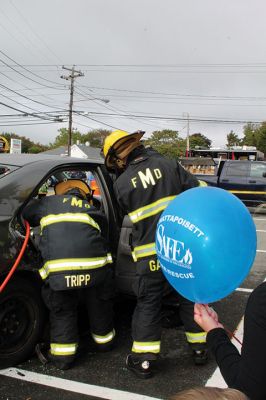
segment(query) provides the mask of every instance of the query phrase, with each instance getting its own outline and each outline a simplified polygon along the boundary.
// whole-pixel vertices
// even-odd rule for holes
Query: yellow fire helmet
[[[120,130],[116,130],[106,137],[103,146],[102,153],[105,159],[105,164],[108,169],[112,169],[115,165],[118,167],[123,167],[123,160],[132,150],[138,146],[141,139],[145,132],[143,131],[137,131],[133,133],[129,133],[125,131]],[[126,143],[126,146],[123,145]]]
[[[91,197],[93,194],[93,192],[89,186],[84,181],[77,179],[68,179],[70,180],[63,181],[56,184],[54,188],[56,196],[57,195],[62,195],[66,193],[70,190],[76,188],[80,190],[84,195],[84,199],[88,193]]]

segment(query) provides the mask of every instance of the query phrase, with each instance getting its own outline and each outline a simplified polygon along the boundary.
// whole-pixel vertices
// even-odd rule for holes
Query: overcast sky
[[[189,134],[201,133],[211,139],[213,147],[226,144],[226,135],[232,130],[242,137],[244,121],[262,121],[266,119],[266,25],[265,21],[266,5],[264,0],[105,0],[0,0],[0,113],[1,117],[0,128],[3,132],[14,132],[44,144],[54,141],[60,127],[68,127],[67,117],[61,125],[53,122],[51,115],[67,115],[70,94],[69,81],[60,78],[61,74],[68,75],[69,71],[61,69],[63,65],[83,72],[84,76],[75,79],[73,126],[84,133],[93,128],[122,129],[132,131],[143,128],[147,138],[152,131],[165,128],[179,130],[181,137],[186,137],[188,130],[187,118],[189,121]],[[83,117],[76,113],[86,113]]]

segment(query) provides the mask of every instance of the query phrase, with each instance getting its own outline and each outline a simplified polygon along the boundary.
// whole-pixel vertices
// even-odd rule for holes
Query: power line
[[[135,116],[138,118],[143,118],[159,120],[178,121],[187,121],[187,118],[181,117],[170,117],[162,116],[146,115],[142,115],[136,114],[138,115],[126,114],[118,114],[106,113],[92,112],[88,114],[97,115],[107,116],[124,117],[128,117]],[[207,122],[228,123],[236,123],[240,124],[249,123],[260,123],[264,121],[260,120],[262,121],[246,120],[232,120],[228,119],[210,118],[200,118],[190,117],[190,121],[193,122]]]
[[[31,25],[24,15],[22,13],[15,5],[12,0],[9,0],[10,4],[14,7],[17,12],[24,21],[26,24],[37,38],[41,41],[52,55],[60,62],[60,61],[56,53],[52,51],[45,41],[44,41],[42,37],[40,37],[36,31]]]
[[[89,86],[79,85],[82,87],[86,87],[89,89],[106,90],[110,91],[125,92],[131,93],[146,94],[150,94],[166,96],[170,96],[189,97],[206,98],[210,99],[217,98],[224,100],[225,99],[243,100],[241,99],[254,100],[266,100],[266,97],[262,97],[240,96],[227,96],[207,95],[191,94],[169,93],[164,92],[144,91],[137,90],[121,89],[112,88],[100,87],[92,87],[94,86],[88,87]]]
[[[1,105],[5,107],[9,108],[22,113],[23,115],[28,116],[28,115],[33,116],[40,119],[53,121],[56,122],[63,122],[58,119],[57,120],[53,119],[49,119],[49,118],[42,117],[39,115],[35,113],[36,114],[32,113],[26,112],[17,108],[13,107],[2,102],[0,102],[0,106]]]
[[[19,123],[17,124],[13,123],[15,124],[10,123],[6,124],[1,124],[0,122],[0,126],[30,126],[35,125],[33,126],[38,125],[47,125],[49,124],[60,123],[64,121],[55,121],[53,122],[43,122],[27,123]]]
[[[63,86],[65,85],[60,85],[59,83],[52,81],[46,79],[32,72],[18,63],[13,59],[7,55],[7,54],[0,50],[0,53],[20,67],[24,70],[37,77],[44,80],[54,84],[55,85],[59,86]],[[29,77],[17,70],[13,67],[1,59],[0,60],[1,62],[9,68],[13,70],[15,72],[27,79],[32,81],[42,86],[55,89],[54,88],[54,86],[49,86],[40,82],[37,81]],[[65,88],[61,88],[57,87],[58,90],[65,90]]]
[[[100,105],[106,108],[114,111],[119,113],[123,112],[122,113],[126,111],[120,109],[116,107],[115,107],[108,105],[102,104]],[[94,99],[90,94],[86,94],[83,90],[83,93],[90,97],[85,97],[89,100],[91,100],[98,104],[100,104],[99,102],[95,101],[97,99]],[[143,123],[148,126],[152,126],[152,127],[157,129],[158,127],[154,125],[150,124],[146,122]],[[132,117],[129,117],[129,119],[130,119],[136,122],[136,121],[139,122],[136,118]],[[79,91],[80,89],[82,93],[82,91],[80,88]]]

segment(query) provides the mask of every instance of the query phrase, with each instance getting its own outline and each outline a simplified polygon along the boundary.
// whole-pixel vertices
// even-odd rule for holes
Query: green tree
[[[189,138],[190,148],[193,149],[197,147],[197,146],[205,148],[210,148],[212,141],[202,134],[200,133],[196,133],[189,136]]]
[[[253,146],[257,147],[257,143],[259,136],[259,125],[257,124],[249,123],[245,125],[243,130],[244,136],[242,140],[242,144],[245,145],[249,146]]]
[[[165,156],[169,158],[176,158],[183,155],[185,150],[185,141],[179,137],[178,131],[164,129],[166,130],[154,131],[149,139],[145,141],[145,145],[149,145],[159,152]]]
[[[46,146],[39,143],[35,143],[37,144],[33,144],[28,150],[29,153],[39,153],[45,151],[49,149],[49,146]]]
[[[231,130],[229,134],[227,136],[227,140],[226,147],[229,148],[235,146],[237,146],[241,144],[241,140],[236,133],[235,133]]]
[[[266,121],[265,121],[261,123],[261,125],[258,130],[259,131],[257,135],[257,149],[261,151],[265,154],[266,154]]]
[[[104,140],[111,132],[110,130],[104,129],[94,129],[86,134],[82,135],[82,143],[86,143],[87,141],[89,142],[91,147],[96,147],[101,148],[103,144]]]
[[[68,143],[69,133],[67,128],[61,128],[57,131],[60,133],[56,136],[54,143],[53,142],[50,146],[55,148],[60,146],[64,146],[68,145]],[[79,141],[81,142],[82,135],[77,129],[73,128],[72,133],[72,144],[76,143],[77,140],[81,140]]]

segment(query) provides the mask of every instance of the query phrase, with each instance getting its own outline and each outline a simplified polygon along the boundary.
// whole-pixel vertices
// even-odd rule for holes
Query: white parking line
[[[250,293],[253,292],[253,289],[241,288],[236,288],[235,290],[237,291]]]
[[[266,250],[255,250],[259,253],[266,253]]]
[[[256,232],[260,232],[265,233],[266,231],[266,230],[256,230]]]
[[[0,370],[0,374],[5,376],[18,379],[24,381],[43,385],[76,393],[88,395],[101,398],[108,400],[161,400],[159,399],[134,393],[98,386],[88,384],[70,380],[64,379],[42,374],[37,373],[15,368],[9,368],[7,369]]]

